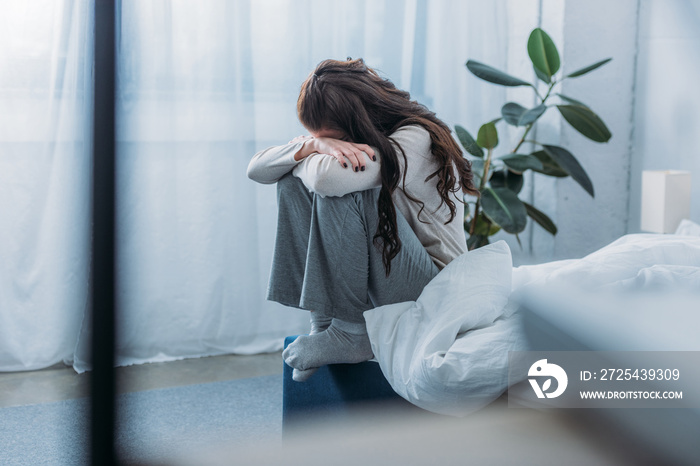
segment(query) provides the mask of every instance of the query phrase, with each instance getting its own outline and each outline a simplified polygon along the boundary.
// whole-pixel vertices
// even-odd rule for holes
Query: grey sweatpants
[[[386,304],[416,300],[427,283],[438,273],[438,269],[401,213],[397,210],[398,233],[402,243],[401,252],[392,260],[390,276],[386,276],[380,249],[372,243],[378,224],[377,201],[380,188],[348,194],[342,197],[322,197],[308,191],[302,181],[290,173],[278,181],[277,188],[279,213],[275,246],[267,299],[301,309],[317,311],[321,314],[350,322],[364,322],[362,312]]]

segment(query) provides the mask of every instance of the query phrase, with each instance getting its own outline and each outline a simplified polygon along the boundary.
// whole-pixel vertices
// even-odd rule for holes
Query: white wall
[[[690,170],[692,179],[691,220],[700,223],[700,91],[697,86],[700,76],[700,2],[685,0],[642,0],[640,11],[639,52],[637,67],[636,106],[634,117],[635,127],[633,143],[633,158],[630,188],[630,217],[628,232],[638,232],[640,223],[641,171],[647,169],[657,170],[670,169]]]
[[[596,198],[591,198],[581,187],[570,179],[558,180],[556,192],[559,232],[551,249],[552,258],[581,257],[602,247],[626,233],[628,221],[630,167],[633,155],[630,149],[633,130],[633,116],[638,0],[633,0],[571,0],[566,2],[564,17],[564,69],[567,73],[611,56],[612,62],[582,77],[566,80],[563,84],[562,93],[581,100],[587,104],[605,121],[613,136],[608,143],[596,143],[582,136],[565,122],[561,124],[560,144],[575,155],[593,182]]]

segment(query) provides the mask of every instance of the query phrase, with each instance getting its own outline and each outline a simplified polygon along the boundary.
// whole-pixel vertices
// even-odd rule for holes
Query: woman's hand
[[[348,168],[348,160],[355,172],[364,171],[367,162],[363,152],[367,154],[372,161],[376,161],[376,155],[373,149],[367,145],[332,138],[322,137],[312,139],[304,145],[311,147],[316,152],[333,156],[343,167]]]

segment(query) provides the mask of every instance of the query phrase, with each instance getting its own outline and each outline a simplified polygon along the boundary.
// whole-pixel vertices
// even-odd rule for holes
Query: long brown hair
[[[378,200],[379,224],[373,240],[382,239],[382,257],[387,276],[390,272],[392,259],[400,252],[401,244],[397,230],[396,211],[391,197],[400,180],[398,155],[392,146],[392,142],[399,148],[406,168],[407,160],[404,150],[389,135],[405,125],[421,125],[431,134],[431,151],[440,168],[426,177],[426,182],[437,175],[437,190],[442,200],[450,208],[450,217],[446,224],[456,217],[456,206],[449,193],[463,192],[474,195],[479,194],[473,184],[470,164],[451,135],[450,128],[423,105],[411,100],[409,93],[396,88],[392,82],[381,77],[360,58],[346,61],[328,60],[322,61],[303,83],[297,104],[297,111],[300,122],[310,131],[329,129],[342,131],[353,142],[368,144],[378,149],[381,158],[381,177],[382,185]],[[424,203],[406,194],[410,199],[420,204]],[[453,166],[457,168],[458,178],[454,175]],[[405,184],[405,170],[402,178]]]

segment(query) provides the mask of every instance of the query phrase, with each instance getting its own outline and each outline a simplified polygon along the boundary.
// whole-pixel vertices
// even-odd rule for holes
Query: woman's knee
[[[304,186],[302,181],[298,177],[294,176],[292,172],[289,172],[277,181],[277,189],[278,193],[282,192],[286,193],[292,191],[296,192],[302,189],[306,190],[305,186]]]
[[[335,223],[341,220],[345,223],[352,219],[356,219],[358,223],[368,226],[375,225],[378,219],[377,198],[371,192],[365,191],[359,191],[346,194],[345,196],[327,197],[316,196],[313,201],[315,215],[318,220],[322,222],[326,221]]]
[[[374,189],[370,190],[352,192],[341,196],[327,196],[325,197],[317,196],[317,203],[336,205],[348,205],[350,204],[359,206],[376,207],[379,189]]]

